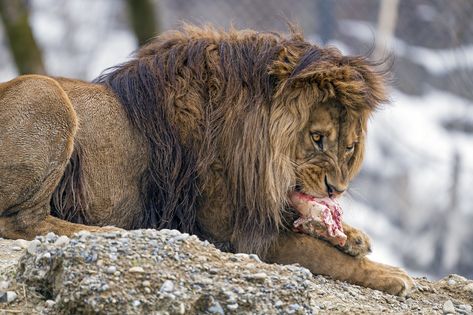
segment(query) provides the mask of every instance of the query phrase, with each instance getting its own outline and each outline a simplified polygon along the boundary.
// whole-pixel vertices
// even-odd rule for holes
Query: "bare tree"
[[[129,11],[130,21],[134,32],[138,40],[140,46],[144,44],[159,33],[159,25],[158,20],[155,14],[155,9],[154,4],[152,0],[127,0]]]
[[[3,21],[13,57],[19,73],[21,74],[34,73],[44,74],[45,72],[44,66],[42,60],[42,54],[35,40],[29,23],[28,9],[24,0],[0,0],[0,15]]]
[[[375,58],[379,58],[383,56],[383,51],[391,49],[393,39],[396,27],[398,11],[399,1],[401,0],[381,0],[380,5],[378,19],[378,33],[374,55]]]

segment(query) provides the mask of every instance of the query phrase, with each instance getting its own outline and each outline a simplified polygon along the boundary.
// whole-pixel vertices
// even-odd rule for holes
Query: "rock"
[[[232,258],[248,259],[251,256],[245,253],[236,253]]]
[[[22,239],[19,239],[15,240],[13,244],[18,247],[20,247],[24,249],[27,248],[30,242],[26,240]]]
[[[50,232],[48,233],[47,233],[45,237],[48,242],[53,242],[57,239],[57,235],[55,233],[51,232]]]
[[[226,306],[228,310],[234,311],[238,309],[238,304],[236,303],[232,304],[227,304],[227,306]]]
[[[108,234],[81,234],[67,239],[50,235],[38,237],[34,250],[24,251],[19,263],[0,271],[0,281],[8,281],[7,285],[0,284],[0,297],[7,300],[7,291],[24,293],[29,302],[21,305],[18,298],[11,305],[4,301],[0,309],[19,309],[28,314],[68,314],[72,310],[87,314],[201,314],[306,314],[329,313],[379,314],[383,313],[424,314],[456,311],[461,314],[471,314],[471,298],[470,281],[459,276],[450,276],[437,282],[431,282],[426,279],[416,279],[418,285],[425,289],[416,291],[407,299],[401,299],[384,293],[319,276],[313,276],[310,271],[297,265],[264,264],[256,255],[222,253],[209,243],[173,230],[158,231],[152,230],[139,230]],[[449,285],[448,280],[453,280],[457,284]]]
[[[472,314],[472,306],[467,304],[460,304],[462,305],[458,305],[457,311],[459,312],[457,313],[468,315]]]
[[[443,305],[443,313],[446,314],[454,314],[456,313],[455,308],[452,301],[451,300],[447,300]]]
[[[10,281],[0,281],[0,291],[4,291],[7,290],[10,284]]]
[[[17,298],[17,293],[13,291],[8,291],[4,292],[0,292],[0,303],[10,303],[16,300]]]
[[[36,253],[38,246],[42,243],[37,239],[30,241],[27,248],[28,253],[32,255]]]
[[[262,262],[258,255],[254,254],[250,254],[249,257],[258,262]]]
[[[222,307],[218,301],[214,301],[214,303],[208,308],[208,312],[211,314],[215,314],[224,315],[225,313]]]
[[[165,280],[160,289],[160,292],[172,292],[174,290],[174,286],[173,282],[169,280]]]
[[[464,290],[472,294],[473,294],[473,283],[471,283],[467,284],[467,285],[463,287],[463,291]]]
[[[133,267],[128,270],[131,273],[143,273],[145,272],[143,268],[138,266],[137,267]]]
[[[117,270],[116,266],[110,266],[106,268],[105,271],[106,273],[110,274],[114,274]]]
[[[296,311],[300,309],[302,307],[298,304],[291,304],[290,306],[289,304],[289,309],[293,311]]]
[[[81,230],[83,231],[79,231],[79,232],[75,234],[80,237],[81,237],[81,238],[90,236],[91,234],[92,233],[86,230]]]
[[[70,239],[66,236],[61,236],[57,238],[54,244],[57,246],[63,246],[69,243]]]
[[[456,285],[457,282],[455,280],[451,279],[450,278],[447,282],[447,283],[449,286],[453,286]]]
[[[17,293],[12,291],[7,291],[7,302],[10,303],[16,300],[17,298]]]
[[[251,281],[260,282],[265,282],[265,281],[268,277],[266,273],[261,272],[259,273],[251,274],[244,277],[247,279]]]

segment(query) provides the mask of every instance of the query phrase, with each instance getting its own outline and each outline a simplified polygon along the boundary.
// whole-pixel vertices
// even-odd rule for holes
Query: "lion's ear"
[[[269,74],[276,77],[277,80],[280,81],[286,80],[290,77],[294,70],[299,60],[299,57],[301,53],[300,49],[298,49],[295,47],[287,46],[282,48],[278,55],[276,60],[271,65],[269,70]]]
[[[361,76],[366,87],[365,92],[366,105],[368,110],[372,111],[378,108],[380,105],[389,101],[387,94],[386,87],[387,77],[390,69],[381,69],[385,67],[385,61],[375,62],[369,61],[366,57],[360,56],[353,56],[351,57],[346,57],[349,65],[355,69]]]

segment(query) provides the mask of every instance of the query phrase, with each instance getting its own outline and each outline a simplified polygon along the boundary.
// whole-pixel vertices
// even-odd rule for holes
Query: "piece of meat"
[[[342,217],[342,209],[336,201],[330,198],[318,198],[298,192],[294,192],[290,194],[291,204],[300,215],[301,217],[294,221],[293,226],[295,231],[307,234],[316,237],[325,239],[335,245],[344,246],[347,238],[346,234],[343,232]]]

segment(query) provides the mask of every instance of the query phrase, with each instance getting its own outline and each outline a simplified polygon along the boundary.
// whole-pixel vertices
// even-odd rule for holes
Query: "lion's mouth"
[[[339,204],[333,199],[328,197],[318,198],[298,191],[294,191],[289,194],[291,205],[297,212],[300,217],[293,222],[293,229],[297,232],[308,234],[312,236],[323,238],[336,245],[344,246],[347,237],[343,231],[342,218],[343,211]]]

